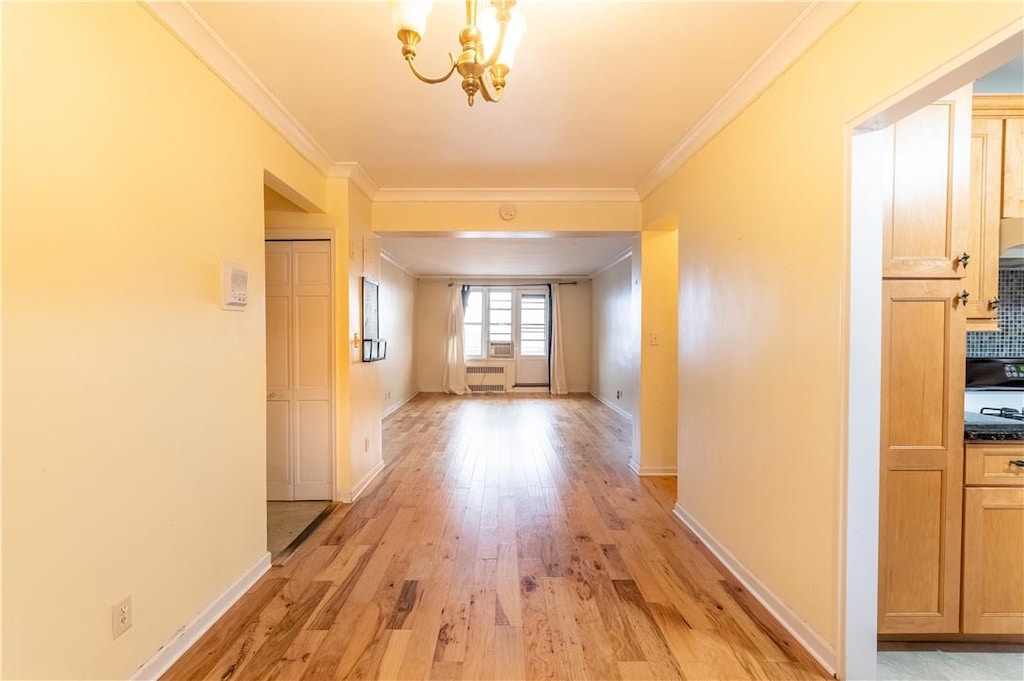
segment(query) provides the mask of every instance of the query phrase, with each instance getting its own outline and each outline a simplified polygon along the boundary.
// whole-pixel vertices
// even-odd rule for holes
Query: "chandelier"
[[[516,0],[491,0],[490,4],[478,17],[477,0],[465,0],[466,12],[466,24],[458,36],[462,49],[459,55],[449,54],[451,65],[447,73],[439,77],[429,77],[420,73],[413,63],[417,53],[416,46],[424,36],[427,20],[433,6],[433,0],[390,0],[394,27],[402,44],[402,54],[414,75],[424,83],[435,84],[447,81],[457,71],[462,77],[462,87],[468,98],[469,107],[473,105],[475,96],[479,92],[488,103],[500,101],[505,85],[505,80],[513,62],[514,54],[525,32],[525,21],[514,7]]]

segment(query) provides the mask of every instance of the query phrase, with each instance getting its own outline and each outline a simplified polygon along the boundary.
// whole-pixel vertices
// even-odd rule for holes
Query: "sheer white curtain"
[[[461,285],[457,282],[450,285],[450,294],[445,363],[443,377],[443,392],[461,395],[466,392],[466,365],[464,351],[464,311]]]
[[[560,284],[554,283],[551,287],[551,303],[552,309],[551,330],[550,389],[551,394],[560,395],[568,394],[568,387],[565,372],[563,350],[560,293]]]

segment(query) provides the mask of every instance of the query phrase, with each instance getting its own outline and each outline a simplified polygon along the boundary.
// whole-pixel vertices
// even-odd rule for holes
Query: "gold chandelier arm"
[[[421,81],[428,84],[436,84],[444,82],[450,78],[456,70],[457,64],[454,56],[449,52],[449,56],[451,63],[451,69],[443,76],[434,78],[423,75],[415,68],[413,61],[415,55],[409,55],[405,58],[413,74]]]
[[[480,78],[480,92],[485,101],[495,103],[501,101],[509,68],[505,65],[500,64],[490,67],[487,71],[487,77]]]
[[[501,101],[504,89],[496,89],[492,92],[491,87],[482,81],[481,83],[480,92],[485,101],[492,103],[496,103]]]

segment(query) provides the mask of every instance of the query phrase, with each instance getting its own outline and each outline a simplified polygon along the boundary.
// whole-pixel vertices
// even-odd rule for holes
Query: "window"
[[[495,288],[475,287],[470,290],[465,302],[464,317],[464,339],[465,357],[469,359],[498,358],[512,358],[517,354],[513,351],[514,341],[518,343],[518,356],[546,358],[548,345],[548,294],[534,290],[518,290],[511,288]]]
[[[471,290],[466,301],[464,313],[464,351],[466,357],[479,358],[484,356],[483,323],[483,308],[484,292],[480,290]]]

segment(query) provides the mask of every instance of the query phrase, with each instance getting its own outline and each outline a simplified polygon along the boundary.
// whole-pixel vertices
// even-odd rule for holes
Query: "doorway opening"
[[[883,350],[883,320],[889,325],[894,305],[883,294],[883,263],[886,204],[892,197],[885,194],[882,180],[887,156],[892,150],[892,126],[926,106],[1020,55],[1021,33],[1018,29],[998,34],[933,75],[930,84],[918,84],[898,94],[851,129],[849,329],[847,443],[845,469],[840,488],[842,552],[840,556],[840,584],[843,595],[839,668],[843,679],[953,678],[950,665],[958,663],[954,656],[973,652],[955,644],[898,651],[885,644],[885,658],[879,663],[879,581],[887,578],[879,575],[880,510],[880,485],[884,474],[879,447],[893,427],[882,428],[883,361],[892,343]],[[1008,650],[1017,657],[1003,657],[999,662],[1008,663],[1018,678],[1024,663],[1019,647]],[[899,668],[899,660],[887,656],[914,655],[914,672]],[[925,296],[919,292],[906,298],[913,304],[922,304]],[[956,349],[957,343],[950,343],[936,357]],[[998,679],[998,665],[983,673]],[[923,666],[934,663],[945,664],[942,668]],[[996,651],[986,649],[978,654],[990,654]],[[950,400],[959,397],[948,390]]]
[[[274,561],[284,560],[333,509],[333,430],[334,424],[333,371],[333,310],[332,253],[330,240],[273,239],[265,242],[266,269],[267,447],[267,520],[268,548]]]

